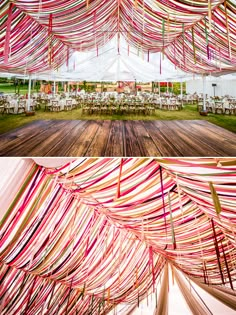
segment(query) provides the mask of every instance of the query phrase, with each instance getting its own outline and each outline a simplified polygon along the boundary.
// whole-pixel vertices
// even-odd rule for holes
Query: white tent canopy
[[[114,81],[161,82],[182,82],[194,80],[202,80],[201,76],[184,72],[171,63],[169,60],[160,53],[153,53],[149,55],[141,50],[128,46],[124,38],[121,35],[119,53],[117,47],[117,37],[115,37],[98,51],[95,49],[89,52],[77,51],[73,53],[68,62],[58,69],[45,72],[35,73],[31,74],[32,79],[51,81],[84,81],[84,80],[93,82],[102,81]],[[28,74],[22,75],[4,72],[0,72],[0,77],[13,77],[29,79]],[[230,80],[235,78],[236,74],[221,75],[217,77],[209,76],[215,80]],[[201,90],[198,92],[202,92],[202,82],[199,86],[199,89],[201,85]]]
[[[136,81],[140,82],[163,81],[184,81],[188,78],[192,78],[192,74],[187,74],[174,66],[167,58],[163,58],[160,53],[153,53],[148,56],[147,54],[132,47],[128,47],[126,42],[121,36],[121,44],[118,54],[117,47],[117,38],[115,37],[101,49],[88,52],[74,52],[69,60],[68,65],[66,63],[60,68],[56,70],[51,70],[47,72],[33,73],[31,75],[32,79],[55,81],[81,81],[85,80],[90,81]],[[27,73],[25,76],[11,73],[3,73],[3,75],[9,77],[14,76],[22,78],[28,78]]]

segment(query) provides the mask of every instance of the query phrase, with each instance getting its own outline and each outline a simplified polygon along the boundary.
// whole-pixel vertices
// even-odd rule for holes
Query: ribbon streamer
[[[53,48],[52,43],[52,14],[50,14],[49,17],[48,35],[48,60],[50,67],[52,63],[52,46]]]
[[[4,63],[7,64],[8,62],[9,57],[9,53],[10,45],[9,46],[10,40],[11,29],[12,15],[13,7],[13,3],[11,2],[9,6],[8,13],[7,23],[6,30],[5,44],[4,51]]]
[[[212,228],[213,232],[215,247],[215,249],[218,265],[221,277],[222,283],[223,284],[225,284],[224,278],[221,265],[220,258],[220,253],[218,245],[217,237],[216,236],[215,227],[213,219],[211,219]]]
[[[184,67],[186,63],[185,62],[185,32],[184,23],[182,23],[182,34],[183,42],[182,49],[183,57],[183,61]]]
[[[121,158],[119,172],[117,187],[117,193],[116,198],[120,198],[121,194],[120,189],[120,183],[122,171],[123,163],[123,158]]]
[[[168,202],[169,206],[170,218],[171,227],[172,239],[173,249],[176,249],[176,242],[175,238],[174,225],[172,216],[171,201],[170,194],[170,190],[168,193]]]
[[[213,200],[214,206],[217,214],[218,216],[221,212],[221,206],[218,194],[217,193],[212,182],[209,182],[209,188],[210,186],[211,195]]]
[[[231,48],[230,33],[228,20],[227,5],[227,1],[224,1],[225,14],[226,22],[227,37],[228,43],[228,49],[229,57],[231,60]]]
[[[196,49],[195,45],[194,32],[194,28],[193,26],[191,30],[192,36],[192,44],[193,48],[194,62],[196,65]]]
[[[212,15],[211,0],[208,0],[208,12],[209,26],[209,33],[211,30],[211,25]]]

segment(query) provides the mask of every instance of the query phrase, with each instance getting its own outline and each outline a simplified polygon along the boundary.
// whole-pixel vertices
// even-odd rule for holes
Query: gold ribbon
[[[212,182],[209,182],[209,183],[211,194],[213,201],[214,205],[217,215],[219,215],[221,211],[221,206],[218,194],[217,193]]]

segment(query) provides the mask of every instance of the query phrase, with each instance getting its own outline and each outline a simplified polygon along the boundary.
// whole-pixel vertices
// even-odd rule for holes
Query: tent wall
[[[235,88],[236,84],[236,80],[226,80],[214,78],[211,79],[213,80],[206,80],[206,94],[209,96],[214,96],[214,89],[212,85],[212,84],[216,84],[215,89],[215,96],[221,96],[228,95],[236,97],[236,90]],[[201,78],[196,80],[191,80],[186,82],[186,92],[190,94],[195,93],[193,92],[202,93],[202,82]]]
[[[0,210],[0,220],[2,219],[5,213],[10,206],[13,200],[13,198],[24,182],[26,177],[29,173],[34,165],[34,161],[29,158],[25,159],[5,157],[0,158],[0,172],[1,176],[0,185],[0,201],[1,205]]]

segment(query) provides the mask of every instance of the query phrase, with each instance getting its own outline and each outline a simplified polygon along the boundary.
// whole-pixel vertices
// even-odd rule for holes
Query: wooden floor
[[[0,136],[0,156],[204,156],[236,156],[236,135],[222,128],[203,120],[177,121],[111,121],[106,120],[102,121],[74,120],[38,120]]]

